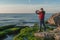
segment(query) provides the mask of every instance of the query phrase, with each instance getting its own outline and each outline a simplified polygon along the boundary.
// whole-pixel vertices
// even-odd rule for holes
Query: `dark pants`
[[[44,31],[46,31],[46,27],[44,22],[44,18],[43,20],[40,20],[40,32],[42,28],[42,26],[44,26]]]

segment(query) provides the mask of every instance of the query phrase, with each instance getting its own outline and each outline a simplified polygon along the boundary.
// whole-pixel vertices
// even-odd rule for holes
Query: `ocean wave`
[[[27,25],[31,24],[31,25],[35,23],[39,23],[39,20],[37,15],[35,14],[0,14],[0,26],[3,25],[8,25],[6,24],[10,25],[8,24],[14,24],[19,25],[17,24],[22,25]],[[53,14],[46,14],[45,18],[46,20]]]

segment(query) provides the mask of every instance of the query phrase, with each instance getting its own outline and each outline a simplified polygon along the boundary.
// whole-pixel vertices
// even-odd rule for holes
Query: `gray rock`
[[[34,36],[42,38],[46,37],[47,38],[54,37],[54,33],[48,32],[41,32],[39,33],[35,33]]]
[[[54,14],[48,19],[48,23],[52,25],[55,25],[60,26],[60,13],[56,13]]]

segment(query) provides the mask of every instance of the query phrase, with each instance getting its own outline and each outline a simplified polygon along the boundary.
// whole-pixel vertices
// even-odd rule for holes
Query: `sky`
[[[39,8],[44,8],[44,10],[48,13],[53,13],[60,12],[60,0],[0,0],[0,13],[35,13],[35,11],[41,9]]]

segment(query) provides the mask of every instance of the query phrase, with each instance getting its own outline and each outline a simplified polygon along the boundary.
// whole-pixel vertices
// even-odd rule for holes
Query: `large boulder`
[[[55,25],[60,26],[60,13],[56,13],[54,14],[48,19],[48,23],[52,25]]]
[[[51,31],[47,32],[40,32],[34,33],[34,36],[39,38],[43,38],[49,40],[60,40],[60,27],[57,27],[57,28]]]
[[[54,35],[54,33],[48,32],[38,32],[40,33],[35,33],[34,36],[39,38],[43,38],[43,40],[55,40]]]
[[[39,33],[35,33],[34,36],[42,38],[47,37],[45,38],[54,37],[54,33],[52,32],[37,32]]]

